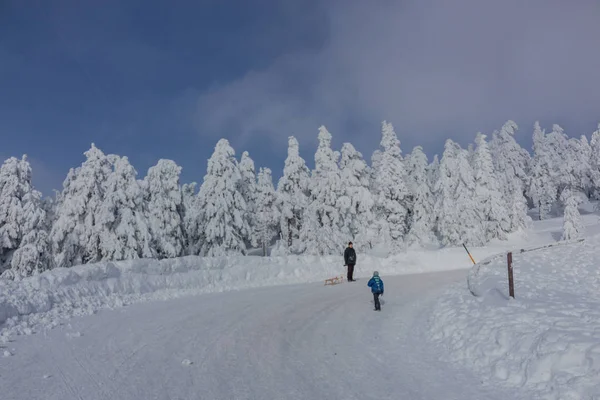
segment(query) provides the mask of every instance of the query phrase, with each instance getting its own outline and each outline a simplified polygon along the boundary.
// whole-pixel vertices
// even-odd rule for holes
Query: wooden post
[[[514,291],[513,269],[512,262],[512,252],[507,253],[508,273],[509,293],[509,297],[515,298]]]

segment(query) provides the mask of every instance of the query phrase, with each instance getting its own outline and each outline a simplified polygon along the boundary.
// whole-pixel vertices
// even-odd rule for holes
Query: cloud
[[[378,141],[378,123],[384,119],[392,121],[401,135],[411,144],[441,143],[448,136],[472,139],[477,131],[491,132],[508,119],[515,119],[528,137],[534,120],[540,119],[544,125],[559,123],[566,125],[567,133],[578,135],[595,126],[598,118],[597,107],[600,102],[600,53],[594,51],[600,28],[596,21],[600,11],[600,3],[594,0],[580,0],[575,3],[558,0],[502,1],[460,0],[450,2],[443,0],[381,1],[375,2],[330,0],[327,7],[328,34],[319,48],[312,51],[300,50],[282,55],[264,69],[251,71],[240,78],[200,94],[194,112],[196,127],[201,134],[236,135],[240,144],[259,134],[283,142],[291,133],[313,142],[319,125],[326,124],[332,132],[359,145],[371,146]],[[365,132],[364,125],[372,127],[373,131]]]

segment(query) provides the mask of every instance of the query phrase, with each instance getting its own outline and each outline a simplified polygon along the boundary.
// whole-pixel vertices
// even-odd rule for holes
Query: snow
[[[600,344],[600,273],[598,269],[600,234],[597,215],[588,213],[582,217],[588,234],[585,241],[576,240],[554,243],[552,247],[537,248],[531,242],[525,252],[513,251],[513,262],[515,285],[515,299],[508,298],[506,253],[484,260],[469,273],[469,287],[478,297],[473,296],[463,283],[452,286],[439,300],[431,315],[428,337],[437,347],[443,361],[456,363],[479,373],[485,382],[518,388],[535,394],[536,399],[590,399],[600,397]],[[550,234],[555,238],[560,236],[562,218],[534,223],[538,235]]]
[[[63,326],[41,335],[21,337],[14,341],[15,356],[0,360],[0,383],[2,400],[33,399],[57,400],[224,399],[344,399],[351,400],[426,399],[430,400],[463,399],[530,399],[526,393],[483,386],[475,374],[438,360],[438,355],[422,338],[427,326],[426,312],[442,287],[463,277],[464,271],[393,277],[382,275],[387,287],[381,313],[372,312],[372,297],[365,280],[326,287],[321,284],[293,285],[214,294],[138,304],[116,311],[105,310],[96,315],[73,319],[70,327]],[[80,338],[67,338],[64,332],[73,330],[84,333]]]

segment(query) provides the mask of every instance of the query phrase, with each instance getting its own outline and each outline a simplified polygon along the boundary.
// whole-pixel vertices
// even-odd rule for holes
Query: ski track
[[[62,327],[28,336],[21,336],[6,345],[16,353],[13,357],[0,359],[0,396],[3,400],[38,399],[52,400],[249,399],[378,399],[526,399],[525,394],[483,385],[479,379],[466,370],[440,361],[433,347],[424,339],[431,304],[447,284],[465,278],[465,270],[442,273],[385,277],[386,291],[381,313],[372,311],[372,297],[365,280],[328,287],[316,284],[275,287],[189,297],[137,304],[118,310],[104,310],[95,315],[75,318]],[[192,360],[192,365],[181,365],[184,359]],[[72,332],[81,332],[81,336],[72,336]]]

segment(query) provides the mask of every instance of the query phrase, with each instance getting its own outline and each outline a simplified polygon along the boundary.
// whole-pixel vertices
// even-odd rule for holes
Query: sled
[[[343,282],[344,277],[342,274],[341,276],[337,276],[332,278],[329,278],[325,280],[325,285],[333,285],[338,284]]]

